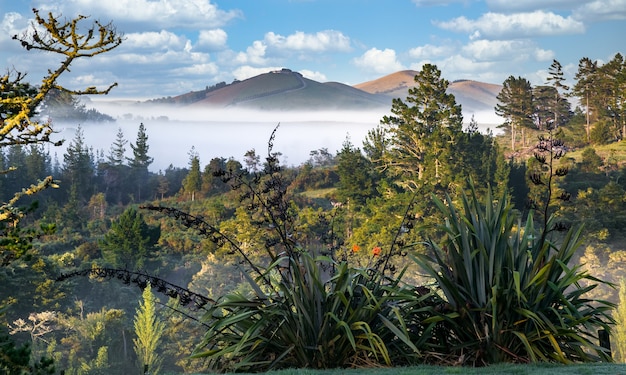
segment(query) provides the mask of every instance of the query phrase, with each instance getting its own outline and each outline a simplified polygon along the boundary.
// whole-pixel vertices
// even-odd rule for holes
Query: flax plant
[[[606,350],[598,345],[597,329],[610,329],[612,322],[610,315],[613,305],[606,301],[593,301],[584,297],[586,293],[602,282],[583,271],[580,265],[569,265],[581,242],[581,228],[571,228],[558,244],[536,230],[531,213],[523,226],[519,214],[512,209],[507,193],[495,201],[489,191],[482,205],[473,189],[469,195],[463,195],[459,208],[448,196],[445,202],[434,197],[435,203],[445,216],[447,221],[439,227],[446,235],[441,243],[430,240],[431,254],[415,256],[415,260],[432,277],[447,303],[445,310],[434,315],[429,321],[442,321],[449,333],[449,355],[461,364],[484,365],[500,362],[521,362],[554,361],[563,363],[611,360]],[[550,218],[545,228],[550,228],[554,219]],[[589,281],[588,286],[582,286],[582,280]]]
[[[371,366],[416,363],[423,354],[418,345],[427,346],[427,342],[415,343],[413,339],[429,329],[421,323],[430,306],[438,300],[432,292],[401,284],[402,271],[389,275],[389,257],[401,253],[395,244],[367,267],[354,267],[346,261],[335,259],[335,250],[321,252],[303,248],[298,226],[298,213],[291,200],[275,154],[271,152],[274,132],[269,143],[268,155],[263,171],[257,174],[238,174],[225,170],[215,173],[241,193],[241,200],[256,226],[267,229],[259,232],[257,243],[263,244],[260,249],[250,250],[216,227],[199,218],[165,207],[146,207],[179,219],[186,226],[197,231],[239,257],[242,272],[251,287],[252,293],[233,292],[220,297],[206,308],[202,321],[208,330],[193,355],[207,360],[210,369],[216,371],[263,371],[282,368],[326,368]],[[405,232],[399,229],[396,243]],[[256,251],[257,257],[250,256],[251,251]],[[258,253],[265,255],[260,262]]]

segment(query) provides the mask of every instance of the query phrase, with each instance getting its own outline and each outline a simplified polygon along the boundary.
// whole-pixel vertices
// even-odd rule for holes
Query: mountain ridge
[[[411,70],[404,70],[352,86],[337,82],[320,82],[303,77],[300,73],[285,68],[280,70],[272,71],[229,84],[223,82],[203,90],[190,92],[172,97],[150,100],[149,103],[163,103],[174,104],[196,108],[226,108],[235,107],[264,110],[353,110],[390,108],[393,98],[406,98],[409,89],[415,86],[414,76],[419,72]],[[464,112],[493,111],[497,101],[496,97],[502,86],[471,80],[458,80],[450,83],[448,92],[454,94],[457,102],[462,105]]]

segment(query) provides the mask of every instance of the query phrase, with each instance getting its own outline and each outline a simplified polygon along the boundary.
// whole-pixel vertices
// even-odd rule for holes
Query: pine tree
[[[70,187],[75,187],[78,197],[81,201],[85,201],[89,199],[93,191],[92,187],[95,174],[95,170],[93,158],[88,149],[85,143],[82,127],[78,125],[75,136],[68,146],[63,156],[64,160],[62,175],[65,182],[66,180]]]
[[[446,185],[455,174],[449,161],[454,159],[454,145],[462,131],[462,112],[453,95],[446,92],[449,82],[441,77],[441,71],[434,65],[427,63],[415,77],[416,86],[410,89],[405,102],[400,99],[393,99],[391,111],[393,116],[384,116],[380,123],[388,126],[389,137],[389,148],[385,156],[388,169],[397,177],[400,185],[412,190],[427,185]]]
[[[594,82],[597,76],[597,72],[598,66],[597,61],[593,61],[586,57],[579,60],[578,70],[575,76],[576,81],[571,94],[579,98],[582,104],[585,108],[586,125],[585,129],[587,138],[587,141],[590,141],[591,119],[591,115],[597,116],[597,109],[593,107],[592,97],[594,94]]]
[[[112,165],[119,166],[123,165],[124,161],[125,161],[126,145],[128,142],[124,136],[123,130],[119,127],[117,132],[115,141],[111,146],[107,159],[108,163]]]
[[[134,322],[135,333],[137,337],[133,339],[134,345],[134,349],[138,359],[140,371],[146,371],[152,375],[159,374],[163,359],[159,356],[158,351],[165,327],[164,322],[159,319],[156,309],[155,297],[151,290],[149,283],[144,290],[142,296],[142,300],[139,307],[136,311]]]
[[[337,193],[340,200],[344,202],[349,201],[360,205],[364,205],[368,198],[373,198],[376,194],[376,184],[373,165],[363,155],[360,149],[353,146],[348,137],[343,143],[343,147],[337,155],[337,173],[339,176],[339,182],[337,188]]]
[[[107,262],[116,267],[132,269],[142,268],[158,240],[160,236],[160,226],[151,227],[145,221],[142,214],[132,207],[130,207],[121,214],[118,220],[112,222],[110,230],[105,234],[104,238],[100,243],[103,256]]]
[[[136,143],[134,144],[131,143],[131,148],[133,153],[133,157],[128,159],[131,170],[132,176],[131,180],[133,181],[136,188],[136,200],[141,202],[142,196],[142,192],[146,191],[146,186],[148,182],[149,176],[148,166],[153,163],[153,158],[148,155],[149,149],[148,138],[144,124],[140,123],[138,131]]]
[[[524,129],[533,127],[532,117],[533,113],[533,94],[532,87],[529,81],[524,78],[520,77],[509,76],[503,83],[502,89],[497,96],[498,103],[495,108],[496,114],[503,117],[509,127],[511,135],[511,149],[515,152],[515,143],[518,129],[523,132]]]
[[[195,201],[195,194],[202,189],[202,178],[200,168],[200,162],[197,154],[192,147],[190,154],[190,168],[189,172],[183,181],[183,189],[186,194],[188,194],[191,201]]]
[[[564,121],[562,120],[563,104],[566,100],[562,97],[561,92],[567,92],[570,87],[564,84],[565,79],[561,64],[556,60],[555,59],[548,70],[549,76],[547,77],[547,81],[554,89],[554,94],[552,104],[553,116],[553,128],[558,128]]]

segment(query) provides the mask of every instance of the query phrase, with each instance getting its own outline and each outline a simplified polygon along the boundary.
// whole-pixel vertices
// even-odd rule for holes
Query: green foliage
[[[136,338],[133,339],[134,349],[138,359],[140,371],[147,368],[150,374],[159,374],[163,359],[159,356],[158,351],[165,327],[165,323],[158,317],[156,309],[155,297],[151,290],[150,284],[148,284],[143,292],[141,301],[134,320],[134,325]]]
[[[339,177],[339,181],[337,185],[337,191],[338,199],[342,202],[348,202],[361,206],[365,204],[368,198],[372,198],[376,196],[376,190],[377,176],[375,175],[373,166],[370,161],[363,156],[360,149],[353,146],[347,138],[342,148],[337,156],[337,173]]]
[[[190,161],[190,168],[189,172],[185,178],[182,183],[184,193],[186,193],[191,201],[195,201],[195,194],[201,190],[202,184],[202,178],[200,168],[200,162],[197,154],[192,149],[192,153]]]
[[[110,122],[115,121],[113,117],[101,113],[94,109],[86,109],[86,106],[72,92],[56,89],[52,89],[45,99],[42,104],[41,116],[47,116],[57,122],[69,122],[78,123],[87,121],[98,122]]]
[[[421,72],[415,76],[416,87],[410,89],[406,102],[399,99],[394,99],[391,110],[394,116],[385,116],[380,123],[387,125],[390,136],[390,147],[385,155],[387,164],[394,175],[401,178],[397,181],[407,188],[414,189],[425,184],[432,185],[438,183],[446,187],[457,171],[448,161],[453,158],[458,138],[462,132],[462,118],[461,107],[457,104],[453,95],[446,92],[449,82],[441,77],[441,72],[434,65],[426,64]]]
[[[511,150],[515,150],[516,136],[519,130],[525,128],[531,128],[534,126],[532,118],[533,112],[533,99],[532,88],[530,82],[524,78],[520,77],[509,76],[503,83],[503,88],[497,96],[498,103],[495,108],[495,113],[505,118],[506,121],[504,125],[509,127],[509,131],[511,135]]]
[[[380,248],[373,254],[368,268],[354,267],[346,261],[338,261],[339,249],[333,246],[325,251],[306,237],[299,216],[290,199],[275,156],[270,151],[263,174],[249,177],[245,174],[234,175],[225,170],[219,174],[241,192],[248,211],[237,210],[241,220],[234,228],[217,228],[200,219],[170,208],[148,207],[176,217],[185,225],[196,230],[226,250],[238,255],[246,269],[241,269],[242,275],[249,284],[248,292],[237,291],[224,295],[208,308],[202,322],[209,328],[193,356],[207,359],[210,369],[222,371],[257,371],[289,367],[325,368],[414,362],[422,356],[420,350],[411,339],[411,335],[418,338],[426,329],[421,322],[423,311],[437,296],[401,285],[402,271],[393,276],[385,276],[393,271],[389,258],[402,253],[400,239],[405,231],[397,231],[395,244],[384,251]],[[420,338],[419,345],[427,347],[430,339]],[[405,226],[412,221],[407,210]],[[314,231],[320,242],[322,235],[319,231]],[[311,248],[302,248],[303,243],[312,244]]]
[[[431,240],[432,255],[419,256],[416,260],[435,280],[449,306],[439,317],[450,332],[450,353],[463,363],[479,365],[501,362],[556,361],[566,363],[582,361],[610,360],[605,350],[597,344],[596,329],[609,329],[612,320],[609,315],[613,305],[606,301],[592,301],[584,295],[602,282],[582,271],[580,265],[569,265],[581,242],[581,229],[571,229],[559,244],[547,240],[536,229],[530,214],[524,227],[511,207],[506,194],[495,202],[489,193],[482,205],[473,191],[469,197],[463,196],[461,208],[457,209],[448,196],[446,203],[435,198],[438,207],[445,215],[447,223],[439,228],[447,234],[441,244]],[[583,280],[592,282],[587,287],[580,286]]]
[[[117,267],[132,269],[142,268],[146,259],[150,258],[152,251],[160,236],[160,228],[149,226],[145,221],[142,214],[134,208],[130,207],[124,211],[117,221],[112,221],[110,230],[105,234],[104,238],[100,243],[103,256],[106,261],[110,264]]]

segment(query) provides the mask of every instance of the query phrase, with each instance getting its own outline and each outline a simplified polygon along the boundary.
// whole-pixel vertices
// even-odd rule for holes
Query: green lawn
[[[480,375],[512,374],[517,375],[570,375],[574,374],[587,375],[626,375],[626,364],[617,364],[600,363],[596,364],[580,364],[570,365],[548,364],[529,364],[525,365],[521,364],[515,365],[510,364],[496,365],[482,368],[454,367],[424,366],[409,367],[403,368],[357,369],[319,370],[298,369],[290,370],[272,371],[264,374],[281,375],[387,375],[432,375],[447,374]]]

